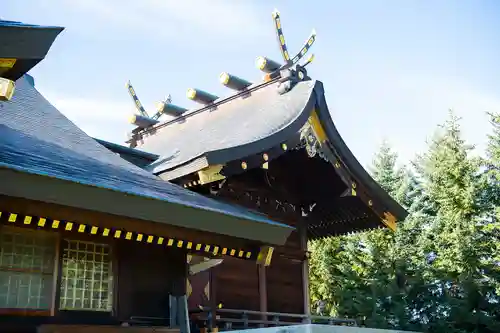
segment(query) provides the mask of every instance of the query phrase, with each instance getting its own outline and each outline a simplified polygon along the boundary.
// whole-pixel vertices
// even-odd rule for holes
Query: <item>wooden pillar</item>
[[[56,243],[55,258],[53,274],[52,289],[51,297],[52,295],[50,314],[51,316],[55,316],[58,314],[60,303],[60,298],[61,288],[60,288],[62,276],[62,251],[63,241],[60,234],[57,234],[55,241]],[[115,307],[116,302],[113,302],[113,307]]]
[[[310,298],[309,289],[309,260],[306,256],[302,263],[302,272],[303,302],[304,314],[309,315],[311,314]],[[307,255],[307,223],[306,221],[302,221],[299,228],[300,240],[301,248],[304,252],[304,254]]]
[[[210,328],[210,332],[218,332],[217,321],[217,311],[218,305],[216,291],[217,286],[216,285],[216,273],[217,267],[213,267],[210,269],[209,286],[209,303],[211,318],[210,325],[209,330]]]
[[[266,266],[263,264],[258,264],[258,272],[259,300],[259,310],[262,312],[266,312],[268,311],[267,306],[267,285],[266,270]],[[262,315],[260,320],[267,320],[267,315]]]

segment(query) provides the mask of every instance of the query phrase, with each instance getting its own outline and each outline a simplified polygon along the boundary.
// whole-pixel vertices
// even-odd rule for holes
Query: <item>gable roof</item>
[[[137,148],[161,156],[146,169],[157,174],[192,163],[196,163],[198,169],[201,162],[207,166],[221,163],[251,155],[287,140],[290,135],[290,129],[297,133],[307,119],[308,115],[302,116],[303,110],[310,109],[314,106],[315,98],[313,92],[316,82],[312,81],[300,82],[289,94],[279,95],[276,90],[276,84],[272,84],[216,106],[215,109],[180,117],[162,126],[158,126],[150,136],[145,137],[143,143]],[[186,168],[185,174],[197,170],[190,170]],[[283,134],[282,129],[287,129]]]
[[[25,77],[17,81],[17,92],[11,102],[0,102],[1,115],[0,120],[0,176],[2,180],[0,194],[81,208],[216,233],[273,244],[283,244],[292,230],[289,226],[274,222],[261,215],[232,205],[224,204],[186,190],[164,181],[150,173],[126,161],[110,151],[87,135],[63,115],[42,96]]]
[[[278,146],[284,142],[299,138],[301,129],[307,124],[319,127],[313,130],[321,132],[323,152],[332,165],[332,172],[336,172],[351,188],[351,182],[358,185],[359,196],[366,195],[360,202],[365,208],[356,210],[359,216],[351,215],[344,223],[350,223],[356,219],[366,222],[370,228],[388,219],[404,220],[409,213],[390,197],[368,173],[357,160],[343,140],[332,119],[325,98],[323,85],[320,81],[310,80],[297,82],[291,90],[283,94],[278,93],[279,82],[276,80],[251,87],[248,92],[240,92],[211,106],[192,111],[172,121],[158,125],[135,134],[138,144],[137,148],[161,156],[145,168],[166,179],[172,180],[194,172],[211,165],[222,165],[251,156],[257,156]],[[326,229],[325,225],[317,229]],[[387,225],[395,223],[390,221]]]

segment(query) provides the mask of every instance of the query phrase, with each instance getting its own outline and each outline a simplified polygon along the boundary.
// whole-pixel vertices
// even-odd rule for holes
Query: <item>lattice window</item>
[[[65,240],[63,250],[60,304],[60,309],[67,310],[106,311],[111,311],[112,303],[112,283],[111,256],[109,245],[73,240]]]
[[[52,234],[41,231],[35,231],[18,229],[14,228],[2,227],[0,230],[0,308],[17,309],[26,309],[49,310],[51,306],[52,295],[53,277],[55,258],[56,238]]]

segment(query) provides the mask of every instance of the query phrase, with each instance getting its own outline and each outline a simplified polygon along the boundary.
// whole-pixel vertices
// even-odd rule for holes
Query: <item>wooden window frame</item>
[[[109,313],[112,317],[116,312],[115,310],[117,297],[116,293],[117,291],[117,283],[118,279],[117,272],[116,245],[115,239],[96,239],[84,234],[70,234],[69,236],[61,235],[59,245],[60,250],[58,259],[59,261],[58,266],[57,297],[55,297],[55,305],[58,309],[54,313],[59,313],[63,312],[68,314],[81,312],[103,314]],[[62,272],[63,266],[64,243],[66,240],[71,241],[89,242],[94,244],[105,245],[109,247],[109,252],[111,268],[110,272],[112,280],[110,291],[112,294],[110,299],[111,303],[111,307],[109,311],[86,309],[65,309],[60,307],[61,303]]]
[[[4,230],[17,232],[23,234],[31,234],[44,231],[45,235],[51,234],[54,242],[54,256],[53,269],[52,273],[46,273],[42,271],[30,269],[0,267],[0,271],[7,272],[34,273],[48,276],[52,276],[53,283],[50,298],[50,305],[48,309],[24,308],[0,308],[0,315],[15,316],[26,316],[30,317],[51,316],[53,312],[54,294],[54,281],[57,277],[56,273],[58,265],[57,264],[57,259],[59,256],[58,252],[59,234],[54,235],[50,231],[40,230],[35,230],[14,226],[0,225],[0,233],[4,231]]]
[[[108,313],[111,316],[115,316],[118,308],[118,285],[119,281],[118,272],[118,268],[119,262],[117,256],[116,239],[97,239],[88,235],[72,233],[67,235],[57,231],[37,230],[16,226],[4,225],[0,225],[0,233],[3,230],[13,230],[17,232],[28,234],[42,232],[53,235],[55,251],[53,266],[53,273],[45,273],[52,276],[52,286],[50,298],[50,309],[44,309],[0,308],[0,316],[5,315],[10,316],[49,317],[57,317],[63,312],[71,316],[71,313],[82,312],[104,314]],[[112,283],[111,288],[112,296],[110,299],[112,303],[110,311],[103,311],[71,309],[60,309],[62,272],[63,262],[62,260],[64,240],[89,242],[97,244],[101,244],[109,246],[111,263],[111,271]],[[14,269],[13,267],[12,271],[19,271],[29,273],[29,270]]]

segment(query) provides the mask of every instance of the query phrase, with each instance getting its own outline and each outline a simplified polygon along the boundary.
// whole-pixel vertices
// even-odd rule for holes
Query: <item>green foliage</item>
[[[494,114],[489,114],[491,123],[493,127],[492,134],[488,135],[489,143],[488,141],[487,157],[484,161],[485,172],[483,175],[483,185],[485,186],[484,199],[483,203],[486,205],[489,216],[497,221],[500,221],[500,143],[500,113]]]
[[[375,180],[411,213],[394,233],[384,229],[312,242],[309,247],[313,254],[310,261],[311,295],[314,300],[321,299],[326,301],[331,315],[356,318],[369,327],[398,329],[428,332],[500,332],[500,121],[500,115],[491,115],[493,130],[489,138],[488,150],[485,159],[471,157],[472,148],[462,140],[458,118],[451,112],[449,118],[435,135],[426,153],[418,157],[411,166],[396,167],[397,155],[385,142],[373,160],[372,174]]]

